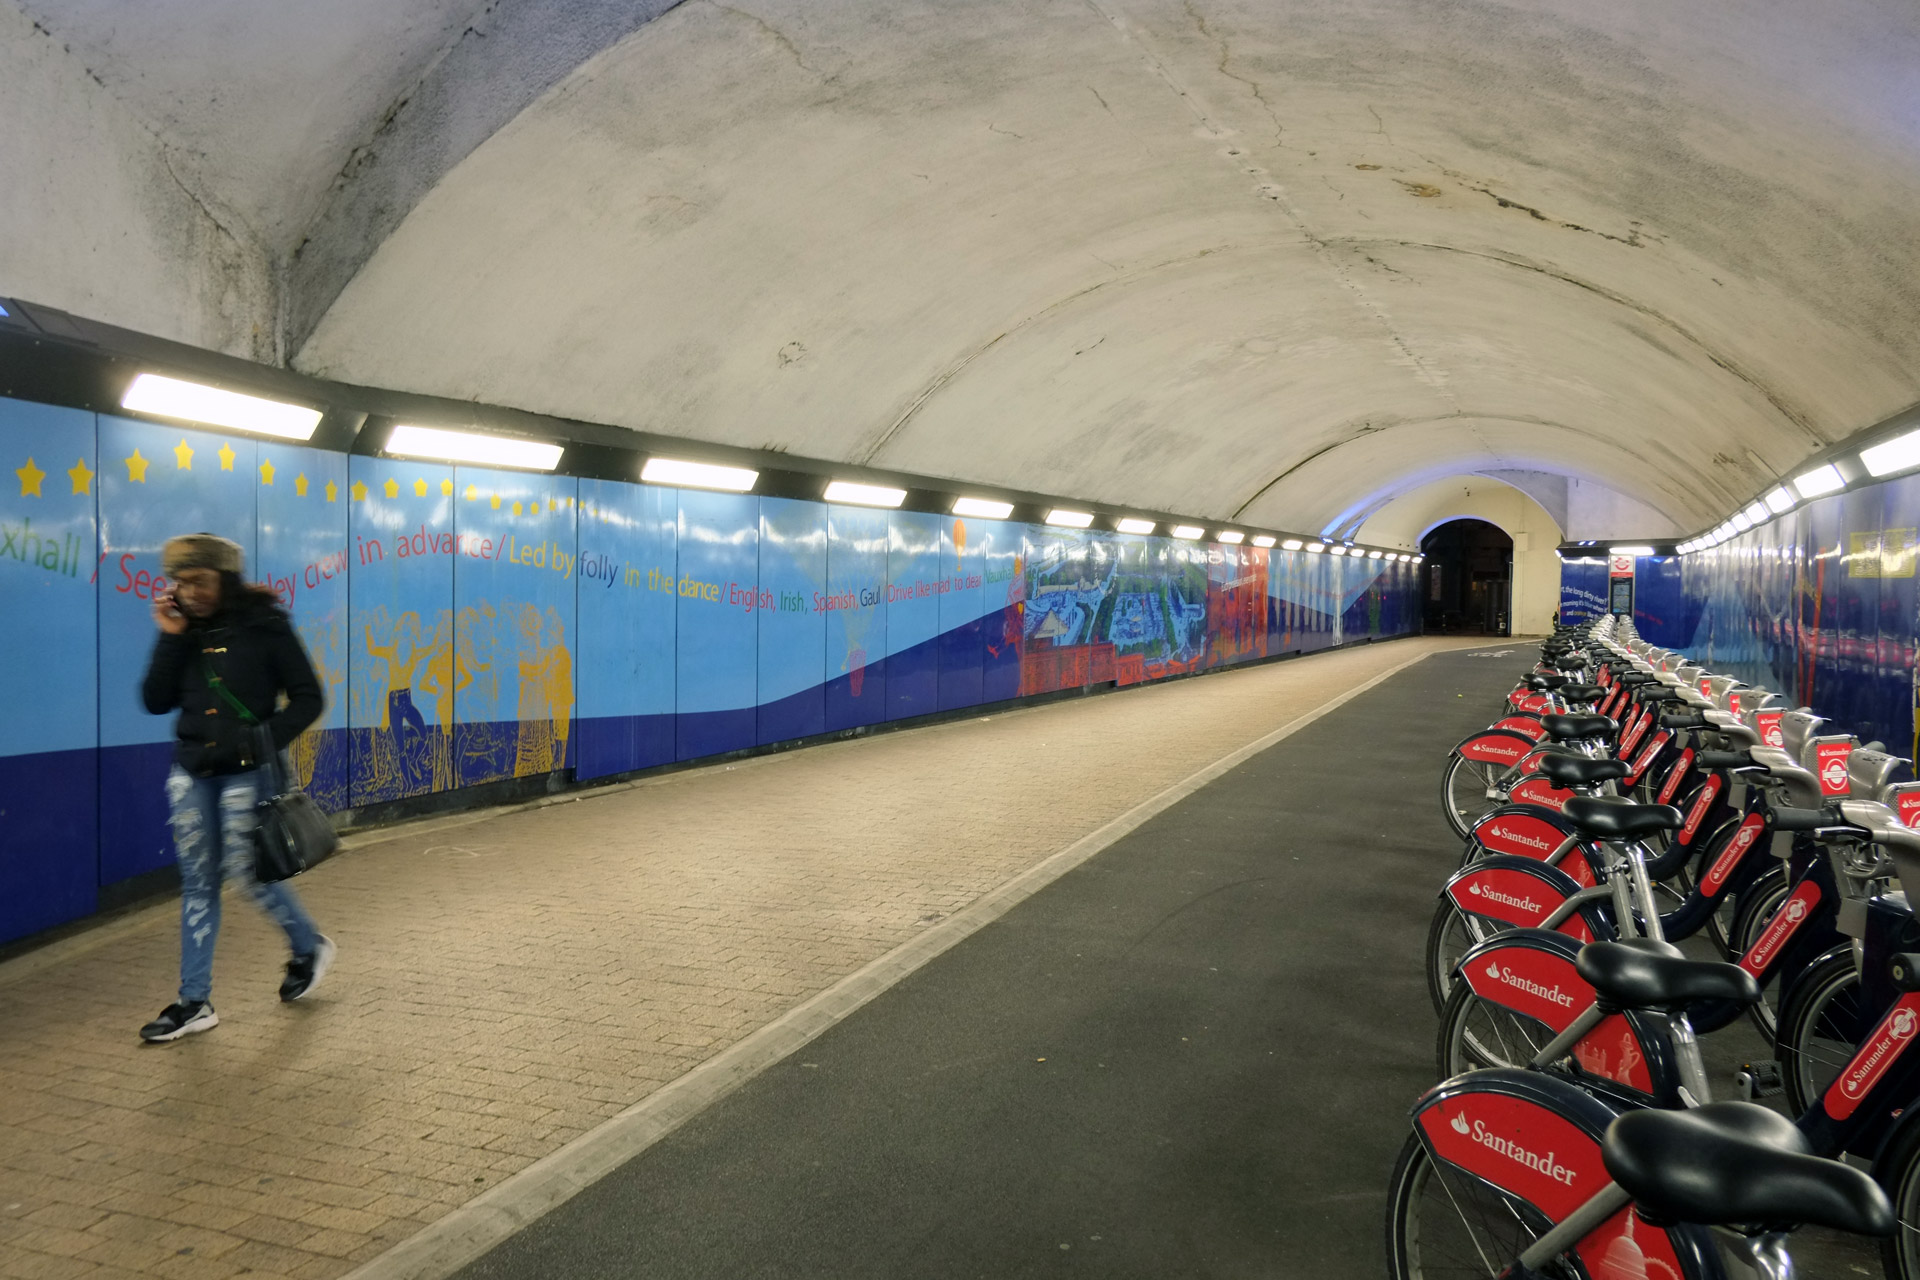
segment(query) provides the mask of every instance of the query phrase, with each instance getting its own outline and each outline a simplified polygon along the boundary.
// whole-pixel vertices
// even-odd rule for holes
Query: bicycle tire
[[[1881,1241],[1883,1271],[1888,1280],[1920,1280],[1920,1125],[1910,1124],[1900,1125],[1891,1143],[1875,1158],[1872,1173],[1888,1196],[1899,1224],[1892,1236]]]
[[[1474,824],[1498,802],[1486,799],[1485,793],[1491,784],[1507,772],[1504,767],[1472,761],[1456,753],[1451,758],[1441,780],[1442,809],[1448,823],[1458,838],[1464,841],[1470,836]],[[1473,799],[1465,805],[1456,803],[1456,797],[1464,793],[1456,789],[1462,786]]]
[[[1852,1056],[1869,1011],[1862,1008],[1858,973],[1852,947],[1823,956],[1803,972],[1782,1000],[1774,1053],[1780,1063],[1790,1115],[1802,1114],[1824,1095],[1827,1087]]]
[[[1416,1133],[1408,1135],[1390,1178],[1386,1228],[1389,1275],[1397,1280],[1485,1280],[1492,1270],[1486,1259],[1496,1259],[1495,1267],[1517,1258],[1545,1228],[1547,1217],[1532,1205],[1509,1196],[1474,1178],[1447,1180]],[[1571,1280],[1570,1273],[1557,1261],[1543,1274],[1553,1280]]]
[[[1492,1067],[1524,1068],[1557,1035],[1549,1026],[1477,995],[1467,983],[1455,983],[1442,1014],[1436,1042],[1436,1067],[1441,1080],[1469,1071]]]
[[[1461,954],[1470,946],[1509,927],[1487,919],[1475,917],[1461,911],[1444,893],[1440,898],[1427,936],[1425,958],[1429,992],[1436,1014],[1443,1014],[1454,983],[1454,972]]]

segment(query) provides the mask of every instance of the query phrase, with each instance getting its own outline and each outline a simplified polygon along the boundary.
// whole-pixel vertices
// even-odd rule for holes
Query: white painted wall
[[[1462,475],[1431,483],[1399,496],[1367,520],[1356,535],[1357,541],[1417,551],[1422,537],[1438,524],[1458,518],[1475,518],[1497,525],[1513,539],[1512,630],[1517,636],[1550,633],[1551,617],[1559,602],[1560,562],[1555,549],[1562,540],[1562,532],[1550,514],[1528,494],[1506,483],[1481,476]]]
[[[0,187],[0,292],[168,338],[251,358],[274,358],[274,302],[265,255],[245,231],[232,235],[175,177],[161,141],[93,79],[85,66],[8,0],[0,0]]]

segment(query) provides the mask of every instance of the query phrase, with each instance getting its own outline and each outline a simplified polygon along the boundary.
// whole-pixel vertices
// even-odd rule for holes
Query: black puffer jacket
[[[193,621],[183,635],[160,633],[141,689],[148,712],[159,715],[178,707],[175,760],[185,771],[201,777],[236,773],[259,765],[256,731],[208,684],[208,666],[246,709],[270,728],[275,748],[280,750],[320,716],[325,696],[306,652],[282,609],[251,593],[205,622]],[[280,692],[286,692],[286,706],[279,706]]]

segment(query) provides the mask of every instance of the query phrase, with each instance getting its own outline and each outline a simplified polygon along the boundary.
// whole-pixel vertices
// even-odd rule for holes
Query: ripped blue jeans
[[[167,788],[173,834],[182,883],[181,916],[181,1002],[192,1003],[210,998],[214,952],[221,920],[221,890],[223,879],[231,878],[246,885],[252,896],[285,932],[294,956],[305,956],[317,949],[319,934],[291,888],[286,883],[260,884],[253,879],[251,834],[255,826],[254,806],[262,784],[261,771],[197,779],[176,766],[168,773]]]

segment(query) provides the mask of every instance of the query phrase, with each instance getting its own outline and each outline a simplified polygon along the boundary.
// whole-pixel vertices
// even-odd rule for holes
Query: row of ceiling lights
[[[320,410],[251,396],[145,372],[134,379],[122,400],[122,407],[135,412],[304,442],[310,439],[322,418]],[[393,426],[383,451],[393,456],[544,471],[556,469],[564,448],[558,444],[406,424]],[[648,458],[639,477],[645,483],[738,492],[750,492],[759,478],[756,470],[653,456]],[[1254,546],[1384,560],[1416,563],[1425,557],[1373,549],[1257,534],[1251,540]],[[823,491],[825,501],[898,509],[908,496],[905,489],[833,479]],[[1014,509],[1010,502],[961,495],[952,504],[953,515],[1006,520]],[[1096,519],[1094,513],[1057,507],[1046,514],[1047,525],[1088,529]],[[1116,531],[1129,534],[1153,534],[1159,525],[1143,518],[1125,517],[1114,520]],[[1207,535],[1204,527],[1175,523],[1167,530],[1172,539],[1197,540]],[[1213,535],[1218,543],[1239,544],[1248,539],[1244,531],[1222,528]]]
[[[1678,553],[1685,554],[1711,549],[1771,518],[1785,514],[1802,501],[1843,490],[1849,482],[1836,464],[1829,461],[1796,476],[1790,484],[1774,488],[1713,529],[1677,546]],[[1920,430],[1915,430],[1860,450],[1856,459],[1868,478],[1881,479],[1920,467]]]

